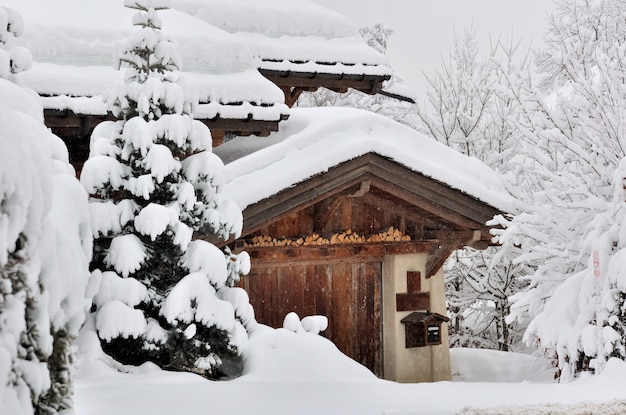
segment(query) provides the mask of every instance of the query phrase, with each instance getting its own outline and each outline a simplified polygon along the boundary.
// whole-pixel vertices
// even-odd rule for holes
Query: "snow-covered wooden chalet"
[[[216,152],[226,164],[227,184],[223,192],[243,209],[244,229],[241,235],[226,243],[234,250],[245,249],[252,258],[252,272],[241,281],[249,295],[259,322],[280,328],[287,313],[294,311],[301,316],[325,314],[330,322],[323,335],[334,341],[338,348],[382,377],[403,382],[450,380],[446,309],[442,265],[454,249],[466,246],[483,248],[492,243],[487,223],[494,215],[511,209],[511,203],[497,176],[482,163],[466,157],[392,120],[365,111],[341,108],[291,108],[301,93],[324,87],[340,93],[351,88],[370,94],[408,96],[400,89],[389,88],[391,69],[388,59],[366,45],[348,19],[307,0],[172,0],[172,10],[162,13],[163,27],[181,46],[184,68],[179,75],[201,102],[194,115],[211,127]],[[34,0],[9,0],[7,5],[20,11],[27,25],[23,40],[36,59],[32,69],[20,75],[23,83],[43,96],[46,124],[67,142],[71,159],[78,168],[88,155],[90,130],[100,121],[110,117],[101,99],[109,84],[124,75],[110,66],[116,43],[132,33],[131,11],[122,7],[122,1],[68,0],[45,2]]]
[[[313,91],[323,87],[342,93],[351,88],[370,94],[383,93],[407,100],[401,88],[383,85],[392,76],[388,60],[365,44],[345,17],[307,1],[267,0],[257,2],[248,0],[218,1],[174,0],[170,11],[162,17],[167,34],[177,40],[182,49],[183,71],[181,75],[201,102],[194,115],[210,127],[216,146],[226,137],[247,135],[264,136],[278,130],[279,122],[289,117],[289,108],[303,91]],[[89,134],[101,120],[112,119],[102,101],[102,95],[110,84],[123,76],[123,71],[114,70],[111,64],[116,45],[132,33],[133,27],[128,23],[133,13],[114,1],[102,2],[65,0],[61,6],[47,2],[9,0],[9,6],[19,9],[28,23],[23,41],[33,54],[36,61],[32,69],[23,75],[24,83],[44,97],[45,123],[68,144],[70,160],[77,168],[88,155]]]

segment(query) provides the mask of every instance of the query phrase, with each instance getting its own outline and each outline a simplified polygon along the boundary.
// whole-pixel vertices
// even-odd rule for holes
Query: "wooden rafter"
[[[435,240],[440,241],[429,254],[426,266],[426,279],[435,275],[452,253],[455,250],[465,246],[470,246],[481,239],[481,235],[480,231],[474,230],[466,231],[444,231],[426,232]]]
[[[297,87],[299,86],[294,87],[287,85],[279,85],[279,87],[282,91],[285,97],[285,104],[291,108],[297,101],[300,96],[303,92],[314,92],[319,88],[315,87]]]
[[[328,231],[327,227],[334,215],[336,214],[337,210],[344,201],[346,197],[342,196],[336,196],[325,200],[321,202],[319,207],[315,210],[315,228],[321,233],[325,233]]]
[[[397,203],[395,203],[388,197],[371,192],[363,196],[362,201],[367,204],[378,207],[384,210],[392,211],[398,215],[416,223],[421,223],[428,228],[435,229],[441,224],[438,224],[435,217],[427,212],[414,206],[407,206]]]

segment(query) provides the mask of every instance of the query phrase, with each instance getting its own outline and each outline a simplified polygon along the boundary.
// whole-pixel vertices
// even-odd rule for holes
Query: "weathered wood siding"
[[[274,327],[281,327],[286,314],[292,311],[296,312],[301,318],[309,315],[326,315],[329,320],[329,327],[322,335],[333,341],[342,352],[367,367],[379,376],[383,377],[383,365],[381,299],[381,262],[343,262],[339,263],[305,262],[266,267],[253,261],[251,274],[242,279],[242,285],[248,293],[258,322]]]

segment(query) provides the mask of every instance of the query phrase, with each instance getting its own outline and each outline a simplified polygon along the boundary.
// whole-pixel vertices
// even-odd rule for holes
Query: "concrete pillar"
[[[405,327],[400,321],[411,312],[396,312],[396,293],[407,293],[407,271],[421,271],[421,291],[430,293],[430,311],[441,314],[446,315],[445,292],[442,268],[429,279],[425,279],[425,269],[427,254],[386,255],[382,265],[383,285],[383,337],[384,359],[384,374],[386,379],[405,383],[420,382],[447,381],[451,380],[449,341],[446,323],[442,324],[442,345],[409,348],[405,348]]]

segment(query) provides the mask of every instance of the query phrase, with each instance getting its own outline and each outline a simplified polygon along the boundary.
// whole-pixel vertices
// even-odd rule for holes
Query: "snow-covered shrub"
[[[140,30],[121,47],[115,58],[116,66],[127,65],[126,80],[111,87],[105,97],[108,108],[121,120],[101,123],[92,133],[90,157],[83,167],[81,181],[91,195],[92,227],[96,237],[92,267],[101,280],[100,290],[95,298],[95,324],[104,351],[123,364],[140,364],[149,360],[164,368],[191,371],[210,378],[232,377],[241,374],[243,362],[241,353],[247,342],[247,331],[256,323],[246,292],[233,286],[241,274],[249,271],[249,257],[225,253],[205,240],[191,240],[194,232],[210,237],[226,239],[241,232],[242,218],[240,208],[220,196],[223,164],[211,151],[211,137],[208,128],[191,115],[196,103],[186,98],[182,88],[173,78],[173,72],[181,66],[181,60],[176,45],[161,32],[161,22],[156,10],[168,8],[167,1],[127,0],[125,6],[138,10],[132,21]]]
[[[25,62],[15,58],[15,49],[7,51],[0,48],[0,173],[0,413],[13,415],[30,414],[55,414],[72,408],[72,373],[73,345],[89,304],[85,292],[89,277],[88,266],[92,248],[92,239],[87,212],[87,194],[76,179],[69,163],[67,150],[59,138],[51,134],[43,124],[43,109],[36,94],[2,78],[28,66]],[[0,8],[0,45],[21,32],[22,20],[14,11]],[[4,59],[10,55],[8,70]],[[18,55],[25,57],[30,55],[22,51]]]
[[[0,78],[8,79],[13,75],[28,69],[32,66],[32,57],[29,50],[21,46],[14,45],[15,38],[22,35],[24,28],[24,24],[23,19],[18,12],[10,8],[0,7]]]

